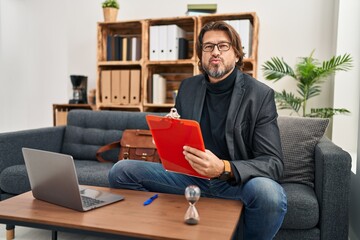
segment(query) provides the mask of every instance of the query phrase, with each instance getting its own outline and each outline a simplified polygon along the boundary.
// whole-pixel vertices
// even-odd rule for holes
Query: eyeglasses
[[[217,47],[220,52],[224,52],[229,50],[231,46],[231,43],[229,42],[221,42],[216,44],[212,43],[206,43],[202,45],[202,50],[205,52],[212,52],[214,49],[216,45]]]

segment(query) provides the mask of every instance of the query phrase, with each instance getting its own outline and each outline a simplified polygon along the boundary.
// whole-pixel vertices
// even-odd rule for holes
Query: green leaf
[[[302,100],[301,98],[295,97],[293,93],[287,93],[284,89],[281,93],[279,92],[275,92],[275,99],[280,110],[281,109],[289,109],[294,111],[298,113],[299,110],[301,106]]]
[[[305,115],[308,117],[312,117],[325,118],[331,118],[335,115],[340,114],[346,114],[350,113],[350,111],[346,109],[342,108],[339,109],[335,108],[312,108],[310,113]]]
[[[300,81],[301,82],[306,85],[310,85],[313,84],[313,79],[316,78],[317,74],[315,68],[316,70],[318,63],[319,65],[318,61],[311,56],[309,57],[301,58],[302,61],[298,62],[296,65],[296,73]]]
[[[107,7],[119,9],[119,4],[117,0],[106,0],[102,3],[102,7],[104,8],[108,8]]]
[[[298,89],[297,93],[298,92],[301,96],[304,100],[308,100],[310,98],[320,95],[321,89],[319,85],[310,87],[301,83],[299,83],[297,85]]]
[[[286,76],[290,76],[296,79],[296,77],[292,68],[286,63],[281,59],[277,57],[273,57],[272,59],[271,57],[271,61],[267,61],[263,64],[262,69],[264,72],[265,79],[270,80],[274,80],[275,82]]]
[[[335,56],[330,59],[329,61],[325,61],[322,63],[322,67],[318,69],[319,73],[319,74],[321,77],[325,77],[336,72],[337,71],[346,71],[350,70],[353,66],[352,64],[353,62],[351,57],[349,54],[345,54],[343,55]]]

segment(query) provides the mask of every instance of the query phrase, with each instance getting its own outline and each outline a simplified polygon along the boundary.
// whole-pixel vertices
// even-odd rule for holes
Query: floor
[[[47,230],[36,229],[17,226],[15,232],[15,240],[50,240],[51,238],[51,231]],[[80,240],[105,240],[108,238],[103,238],[84,235],[59,232],[58,235],[58,240],[75,240],[73,239]],[[0,225],[0,240],[6,240],[6,232],[5,225],[1,224]]]

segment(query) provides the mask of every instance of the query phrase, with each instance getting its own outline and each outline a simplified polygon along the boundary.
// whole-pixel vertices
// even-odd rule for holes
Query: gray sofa
[[[285,175],[281,182],[287,194],[288,202],[288,211],[281,228],[275,239],[322,239],[347,240],[348,234],[348,214],[351,159],[349,154],[334,144],[328,139],[322,136],[328,122],[324,120],[280,116],[278,120],[282,140],[285,162]],[[120,139],[124,129],[148,129],[144,116],[149,113],[109,111],[71,110],[68,115],[68,125],[6,133],[0,133],[0,188],[1,200],[29,191],[30,187],[21,151],[22,146],[69,154],[74,157],[80,184],[103,186],[108,186],[108,172],[113,163],[101,163],[96,160],[95,153],[99,147],[113,141]],[[104,158],[116,160],[118,150],[113,150],[105,153]]]

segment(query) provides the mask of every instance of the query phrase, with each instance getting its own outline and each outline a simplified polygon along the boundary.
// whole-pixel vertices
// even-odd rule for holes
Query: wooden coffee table
[[[183,195],[176,195],[159,193],[159,197],[148,206],[143,206],[143,202],[155,193],[117,189],[113,189],[97,187],[91,187],[93,188],[120,194],[124,196],[125,200],[100,208],[85,212],[80,212],[51,204],[46,202],[34,199],[31,191],[0,202],[0,223],[46,229],[53,230],[53,239],[56,239],[58,231],[89,234],[106,237],[116,237],[123,236],[127,239],[141,239],[145,238],[156,239],[212,239],[216,240],[221,239],[230,239],[234,233],[238,222],[240,218],[243,205],[240,201],[206,198],[200,198],[196,206],[200,216],[200,222],[196,225],[188,225],[184,223],[184,216],[188,207],[188,203]]]

